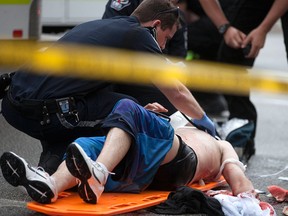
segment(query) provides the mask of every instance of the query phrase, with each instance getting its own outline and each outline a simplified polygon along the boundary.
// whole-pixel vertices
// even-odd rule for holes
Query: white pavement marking
[[[253,99],[251,100],[257,104],[267,104],[279,106],[288,106],[288,100],[280,99],[263,98],[259,97],[255,98],[254,97],[250,98]]]
[[[19,201],[7,199],[0,198],[0,208],[5,207],[13,207],[11,206],[18,207],[23,207],[27,208],[26,207],[27,202],[23,201]]]
[[[255,91],[251,91],[250,98],[252,102],[261,105],[265,105],[282,106],[288,106],[288,94],[279,94],[267,93]]]

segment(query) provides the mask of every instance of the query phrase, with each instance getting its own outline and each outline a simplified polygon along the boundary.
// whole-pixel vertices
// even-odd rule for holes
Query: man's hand
[[[249,58],[255,58],[258,56],[260,49],[264,47],[266,36],[266,32],[264,32],[261,28],[257,28],[255,29],[249,33],[245,40],[243,41],[242,48],[244,48],[249,44],[251,44],[251,49],[249,53],[244,57]]]
[[[156,112],[168,112],[168,110],[160,104],[156,102],[152,103],[150,103],[145,106],[144,108],[148,110],[150,110]]]
[[[230,47],[236,49],[241,48],[242,43],[246,36],[244,33],[237,29],[232,26],[231,25],[225,33],[224,36],[225,43]]]
[[[214,123],[210,119],[204,112],[204,114],[202,118],[198,120],[199,119],[193,119],[192,122],[198,129],[202,130],[207,132],[214,137],[216,136],[216,131]]]

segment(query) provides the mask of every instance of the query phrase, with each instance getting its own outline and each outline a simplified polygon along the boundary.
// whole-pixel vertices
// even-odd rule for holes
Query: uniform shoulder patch
[[[130,5],[131,3],[131,1],[129,0],[112,0],[110,6],[111,8],[117,11],[120,11],[124,8]]]

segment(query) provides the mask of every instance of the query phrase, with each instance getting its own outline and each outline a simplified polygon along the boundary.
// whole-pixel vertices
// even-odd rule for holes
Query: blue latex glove
[[[206,115],[206,114],[205,112],[203,116],[200,120],[196,119],[193,119],[192,122],[194,125],[195,126],[199,129],[204,131],[207,132],[214,137],[216,136],[216,131],[215,126],[211,119]]]

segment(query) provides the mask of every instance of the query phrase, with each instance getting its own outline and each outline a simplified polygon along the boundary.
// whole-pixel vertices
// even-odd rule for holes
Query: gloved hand
[[[203,117],[200,119],[193,119],[192,122],[194,125],[195,126],[199,129],[204,131],[207,132],[214,137],[216,136],[216,131],[215,126],[211,119],[205,114],[207,113],[204,113]]]

